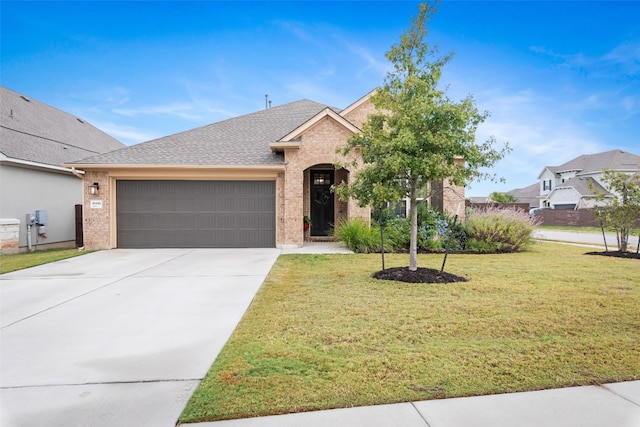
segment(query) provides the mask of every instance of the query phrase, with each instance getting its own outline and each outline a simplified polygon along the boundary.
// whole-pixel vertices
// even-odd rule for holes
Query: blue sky
[[[1,1],[1,85],[85,119],[121,141],[129,145],[263,109],[267,93],[274,106],[305,98],[344,108],[382,83],[390,66],[384,55],[417,14],[417,1],[257,1],[180,1],[43,2]],[[443,1],[429,26],[429,44],[439,45],[441,52],[456,51],[453,61],[444,68],[442,81],[454,101],[473,93],[478,107],[492,115],[478,130],[478,142],[493,134],[500,144],[508,141],[513,151],[491,171],[506,179],[506,184],[472,183],[466,193],[470,197],[532,185],[545,165],[559,165],[578,155],[618,149],[640,153],[640,1],[611,2],[547,1]]]

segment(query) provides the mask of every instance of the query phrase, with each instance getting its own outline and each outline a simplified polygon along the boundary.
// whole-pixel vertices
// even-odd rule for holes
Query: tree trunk
[[[624,223],[620,230],[620,241],[619,250],[622,252],[626,252],[628,248],[628,241],[629,229]],[[628,202],[628,188],[626,182],[622,186],[622,209],[625,213],[624,217],[626,215],[626,210]]]
[[[621,227],[620,231],[619,250],[622,252],[626,252],[628,249],[628,244],[629,228],[625,227]]]
[[[417,271],[417,227],[418,229],[417,220],[418,216],[417,195],[417,189],[415,185],[411,187],[410,202],[410,247],[409,251],[410,255],[409,270],[413,271]]]

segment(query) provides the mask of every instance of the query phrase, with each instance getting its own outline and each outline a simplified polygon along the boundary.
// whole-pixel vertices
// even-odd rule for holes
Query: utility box
[[[47,215],[47,211],[45,210],[36,210],[35,217],[38,230],[38,235],[46,238],[45,234],[46,234]]]
[[[31,213],[27,213],[26,216],[25,224],[28,226],[32,226],[36,225],[36,219],[35,215]]]
[[[35,216],[37,225],[42,226],[46,225],[47,223],[47,211],[45,210],[36,210]]]

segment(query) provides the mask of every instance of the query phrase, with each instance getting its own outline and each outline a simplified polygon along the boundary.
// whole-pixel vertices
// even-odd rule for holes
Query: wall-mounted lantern
[[[88,193],[91,195],[98,195],[99,189],[99,183],[95,182],[92,185],[88,186]]]

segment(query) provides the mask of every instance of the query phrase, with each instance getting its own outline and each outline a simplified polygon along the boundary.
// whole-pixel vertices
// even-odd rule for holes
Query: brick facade
[[[336,170],[334,165],[344,163],[349,160],[336,153],[337,148],[344,145],[346,141],[353,133],[329,116],[325,116],[311,127],[303,132],[298,146],[285,149],[285,158],[286,168],[284,193],[286,197],[283,203],[285,207],[284,218],[284,240],[279,242],[283,245],[303,246],[305,238],[309,239],[309,231],[304,232],[303,221],[303,215],[310,215],[310,169],[315,168]],[[359,208],[355,200],[344,202],[334,197],[334,223],[345,217],[364,217],[368,222],[370,215],[370,208]],[[340,168],[335,171],[335,183],[350,179],[350,171]]]
[[[112,190],[110,187],[111,182],[108,172],[100,171],[86,171],[84,178],[83,198],[84,246],[90,249],[108,249],[113,247],[112,242],[111,223],[112,225],[111,210]],[[97,182],[99,186],[98,194],[94,196],[88,194],[87,187]],[[101,206],[96,204],[101,202]]]
[[[19,252],[19,242],[20,220],[16,219],[0,219],[0,253],[7,254],[14,254]]]
[[[328,109],[290,133],[287,140],[275,141],[272,149],[284,152],[284,170],[251,168],[250,166],[235,168],[190,168],[186,166],[176,169],[164,169],[160,166],[141,168],[132,165],[127,169],[120,168],[93,170],[86,168],[84,179],[84,244],[88,249],[104,249],[117,247],[116,201],[115,184],[118,179],[193,180],[274,180],[276,185],[275,217],[276,223],[276,246],[303,246],[305,239],[309,239],[309,231],[304,232],[303,217],[310,214],[311,169],[333,169],[335,184],[352,180],[356,170],[352,165],[359,157],[358,151],[354,150],[347,159],[336,152],[337,148],[344,145],[347,139],[360,129],[366,118],[374,109],[367,96],[345,109],[343,117]],[[342,201],[334,196],[334,224],[345,218],[361,217],[369,222],[371,212],[369,207],[359,207],[356,200]],[[464,213],[464,188],[444,185],[443,206],[454,213],[460,201]],[[87,187],[95,182],[99,183],[99,194],[95,196],[88,195]],[[338,165],[350,165],[343,168]]]

